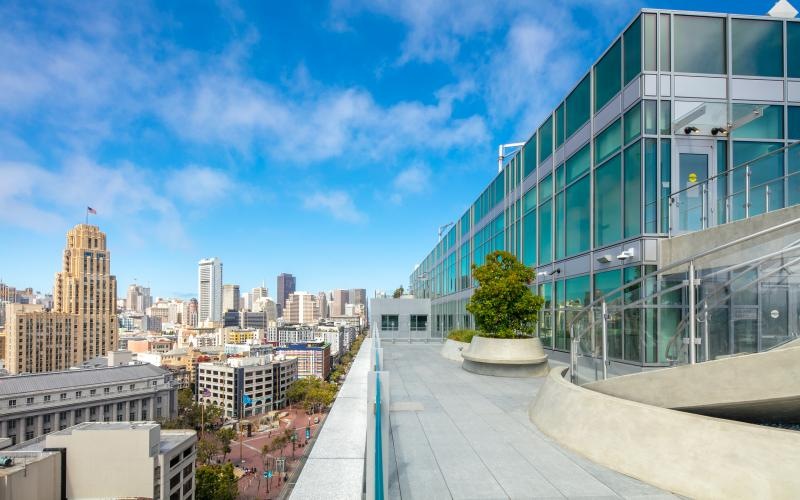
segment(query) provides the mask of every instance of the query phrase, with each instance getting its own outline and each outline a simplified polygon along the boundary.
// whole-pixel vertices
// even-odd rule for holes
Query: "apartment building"
[[[274,348],[276,355],[281,355],[288,359],[293,358],[297,359],[298,378],[316,377],[325,380],[331,371],[331,348],[330,344],[323,342],[306,342],[304,343],[291,343]]]

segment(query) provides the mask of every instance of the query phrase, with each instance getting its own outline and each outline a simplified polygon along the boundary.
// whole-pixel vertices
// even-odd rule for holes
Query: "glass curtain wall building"
[[[642,9],[518,151],[509,157],[495,178],[409,277],[413,295],[432,300],[431,334],[443,337],[453,328],[474,328],[473,319],[464,308],[472,292],[471,264],[482,265],[485,255],[495,250],[507,250],[538,272],[534,291],[545,298],[537,333],[547,348],[569,351],[568,323],[571,315],[592,300],[656,269],[659,240],[800,203],[800,174],[800,147],[781,151],[748,172],[736,167],[800,139],[800,21],[769,17],[654,10]],[[667,362],[658,324],[633,311],[618,320],[609,332],[609,356],[615,361],[640,365],[659,365]],[[691,190],[702,184],[704,191]]]

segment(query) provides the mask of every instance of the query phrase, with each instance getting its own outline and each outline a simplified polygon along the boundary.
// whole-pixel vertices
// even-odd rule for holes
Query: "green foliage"
[[[205,410],[203,409],[203,405],[196,403],[191,389],[186,389],[178,390],[178,413],[176,417],[171,419],[166,419],[160,422],[163,429],[194,429],[199,430],[203,422],[206,429],[210,428],[216,425],[222,417],[222,407],[214,405],[206,405]]]
[[[233,465],[229,463],[222,465],[202,465],[197,468],[196,473],[196,487],[195,498],[198,500],[232,500],[236,499],[238,494],[237,483],[233,470]]]
[[[533,294],[529,287],[534,277],[534,270],[519,262],[510,252],[496,251],[486,256],[485,263],[479,267],[472,264],[473,275],[479,285],[465,308],[475,317],[476,326],[482,335],[504,338],[512,338],[521,334],[531,334],[534,330],[539,311],[542,307],[544,302],[542,298]]]
[[[468,343],[471,342],[473,336],[477,334],[478,332],[474,330],[462,329],[457,330],[453,330],[448,334],[447,338],[451,340]]]
[[[221,444],[223,453],[223,460],[231,450],[230,445],[232,441],[236,436],[236,431],[232,428],[223,428],[216,431],[216,436],[219,440]]]
[[[396,289],[395,290],[393,293],[393,298],[397,298],[401,297],[404,293],[404,289],[402,285]]]
[[[291,403],[302,403],[307,410],[313,410],[325,408],[333,402],[336,394],[336,386],[335,384],[311,377],[295,381],[287,390],[287,397]]]
[[[218,454],[221,450],[220,441],[212,434],[206,434],[198,441],[197,450],[197,455],[198,461],[202,464],[207,464],[214,455]]]

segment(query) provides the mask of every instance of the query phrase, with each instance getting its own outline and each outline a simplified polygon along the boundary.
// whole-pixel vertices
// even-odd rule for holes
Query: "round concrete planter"
[[[474,336],[468,348],[462,351],[463,362],[461,367],[467,371],[484,375],[507,377],[545,377],[549,371],[547,356],[544,352],[541,341],[537,338],[504,339]]]
[[[455,341],[456,340],[447,339],[443,345],[442,349],[440,350],[440,354],[443,358],[455,361],[462,362],[462,351],[467,348],[470,344],[465,342]]]

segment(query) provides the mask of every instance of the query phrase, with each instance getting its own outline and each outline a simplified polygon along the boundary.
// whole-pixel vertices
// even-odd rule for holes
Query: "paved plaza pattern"
[[[412,499],[591,498],[666,499],[676,497],[645,483],[595,464],[561,447],[538,430],[529,420],[528,407],[545,379],[500,378],[473,374],[461,369],[459,363],[439,357],[440,344],[393,344],[383,341],[385,369],[390,372],[392,447],[390,451],[390,494],[392,498]]]

